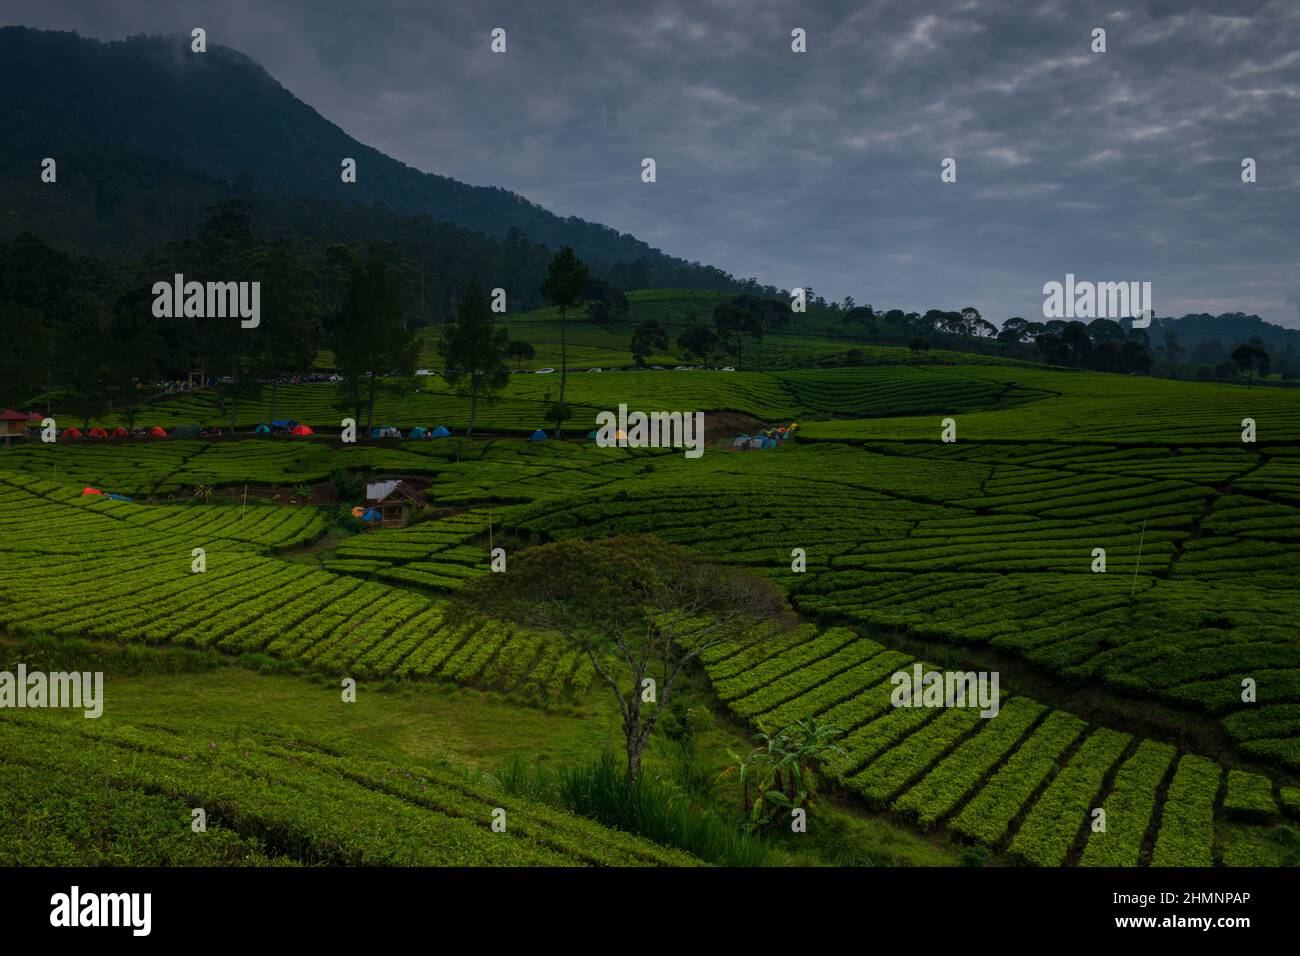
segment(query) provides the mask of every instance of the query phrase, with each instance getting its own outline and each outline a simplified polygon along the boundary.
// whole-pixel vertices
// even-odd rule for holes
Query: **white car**
[[[591,368],[587,370],[590,372],[598,373],[602,372],[602,368]]]
[[[547,374],[554,373],[556,369],[547,367],[537,370],[535,374]]]
[[[434,370],[424,368],[415,370],[415,376],[430,376],[439,374]]]
[[[727,372],[735,372],[735,367],[731,367],[727,366],[729,367],[724,367],[720,370],[722,371]]]
[[[673,369],[678,371],[687,370],[692,370],[691,367],[685,366],[678,366]]]

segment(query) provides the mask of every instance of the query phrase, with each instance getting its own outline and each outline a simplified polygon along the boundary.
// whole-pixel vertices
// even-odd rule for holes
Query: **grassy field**
[[[634,364],[630,346],[633,331],[641,322],[656,321],[669,337],[669,349],[646,357],[649,365],[691,364],[675,345],[679,335],[693,325],[713,326],[713,309],[734,297],[727,293],[673,289],[653,289],[628,292],[629,310],[625,317],[601,326],[588,322],[584,307],[567,315],[567,351],[569,368],[618,368]],[[861,350],[869,362],[897,364],[911,360],[912,354],[902,345],[871,342],[859,326],[846,326],[839,315],[814,309],[784,328],[744,345],[744,367],[755,370],[802,367],[824,363],[839,364],[851,348]],[[524,368],[560,367],[560,318],[558,309],[551,307],[524,313],[511,313],[497,317],[514,339],[531,344],[537,352]],[[1015,364],[999,358],[937,349],[927,355],[927,361]],[[437,369],[442,364],[436,348],[438,329],[421,330],[420,365]],[[333,368],[333,355],[324,351],[317,359],[318,368]],[[734,357],[717,356],[712,364],[736,365]]]
[[[470,767],[519,747],[562,763],[609,741],[609,717],[592,719],[592,665],[545,636],[490,622],[447,619],[447,600],[464,578],[487,571],[487,524],[509,549],[540,541],[648,531],[720,562],[747,566],[777,581],[807,624],[786,642],[709,659],[705,675],[735,733],[813,715],[841,727],[847,758],[831,770],[850,812],[841,825],[875,846],[897,841],[902,860],[949,863],[957,851],[907,841],[929,831],[946,847],[965,841],[1005,859],[1044,865],[1251,864],[1287,858],[1273,834],[1295,807],[1300,756],[1300,678],[1294,550],[1300,538],[1300,392],[1016,367],[884,365],[822,371],[574,375],[571,399],[583,408],[730,410],[764,422],[799,419],[798,438],[770,451],[732,452],[723,434],[698,461],[671,450],[600,449],[588,441],[531,443],[508,437],[341,445],[320,439],[30,444],[0,452],[0,627],[13,635],[83,637],[281,662],[325,678],[397,679],[419,688],[386,699],[405,713],[338,731],[392,759],[432,760],[445,748]],[[281,487],[324,481],[335,471],[420,477],[443,517],[407,528],[346,535],[328,527],[329,508],[239,498],[241,482]],[[890,710],[888,674],[918,659],[1001,668],[1006,699],[999,717],[984,722],[967,711]],[[199,690],[208,676],[131,684],[126,722],[218,706]],[[518,376],[495,411],[501,432],[526,430],[554,376]],[[461,400],[429,391],[384,407],[388,422],[434,424]],[[281,390],[281,413],[327,424],[328,387]],[[277,724],[275,678],[243,674],[238,679],[271,682],[242,719]],[[137,497],[133,503],[80,495],[86,483]],[[1112,823],[1104,835],[1085,831],[1085,818],[1100,806]],[[172,403],[192,420],[204,418],[202,396]],[[208,504],[190,498],[196,483],[224,489]],[[957,441],[940,441],[940,417],[956,418]],[[1258,440],[1243,444],[1241,419],[1255,419]],[[791,571],[792,549],[806,550],[807,571]],[[208,570],[191,572],[192,549],[202,547]]]

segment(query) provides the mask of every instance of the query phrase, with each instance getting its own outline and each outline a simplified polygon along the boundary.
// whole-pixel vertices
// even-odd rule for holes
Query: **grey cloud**
[[[1234,308],[1294,325],[1300,186],[1300,8],[1293,2],[1016,3],[993,0],[785,3],[776,0],[501,3],[179,2],[168,4],[7,1],[4,20],[112,39],[138,32],[182,32],[203,24],[212,40],[246,52],[295,94],[353,135],[412,165],[474,183],[510,187],[558,213],[602,221],[677,254],[784,287],[807,282],[824,295],[911,309],[976,305],[993,320],[1040,310],[1042,282],[1063,276],[1152,280],[1161,314]],[[488,53],[489,30],[508,29],[508,55]],[[939,163],[947,155],[958,159],[958,183],[940,184]],[[638,179],[642,156],[656,158],[659,182],[647,186]],[[1240,160],[1257,159],[1259,182],[1240,183]],[[790,30],[808,30],[808,54],[790,52]],[[1092,28],[1107,29],[1108,53],[1089,52]]]

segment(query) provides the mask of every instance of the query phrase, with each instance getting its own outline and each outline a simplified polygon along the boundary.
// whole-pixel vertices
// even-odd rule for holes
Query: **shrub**
[[[1262,822],[1274,821],[1279,817],[1279,811],[1272,794],[1272,785],[1267,777],[1238,770],[1229,770],[1226,791],[1223,802],[1223,808],[1228,815],[1239,819]]]
[[[530,767],[520,756],[509,758],[498,767],[496,776],[505,793],[549,804],[663,845],[684,850],[707,862],[728,866],[760,866],[767,862],[770,852],[766,844],[694,804],[684,792],[663,779],[643,775],[634,790],[628,789],[626,772],[619,760],[606,750],[597,760],[551,769],[538,762]]]
[[[341,502],[358,502],[362,500],[365,488],[364,478],[359,473],[343,470],[336,470],[331,473],[330,479]]]

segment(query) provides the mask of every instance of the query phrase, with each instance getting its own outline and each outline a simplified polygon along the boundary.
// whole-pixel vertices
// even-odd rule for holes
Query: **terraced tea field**
[[[7,865],[361,865],[480,866],[699,865],[690,856],[601,826],[582,818],[504,794],[458,770],[394,761],[301,736],[290,739],[212,720],[201,732],[181,722],[99,726],[96,722],[51,712],[0,710],[0,863]],[[205,810],[207,830],[196,836],[191,830],[192,807]],[[504,833],[491,829],[495,809],[506,811]]]
[[[488,531],[510,550],[543,541],[649,532],[721,563],[746,566],[778,582],[805,623],[781,639],[711,655],[705,666],[714,691],[737,720],[769,731],[808,715],[842,728],[845,757],[828,770],[861,805],[928,832],[1039,865],[1246,864],[1277,862],[1270,828],[1300,811],[1300,648],[1294,554],[1300,538],[1300,392],[1008,367],[886,367],[783,373],[629,373],[572,377],[573,400],[587,410],[609,407],[730,409],[767,422],[799,417],[797,438],[772,451],[736,452],[720,442],[695,461],[672,449],[602,449],[587,441],[529,443],[510,438],[340,445],[319,439],[35,444],[0,452],[0,628],[13,634],[59,634],[277,655],[324,674],[445,680],[545,703],[579,698],[594,686],[591,664],[553,639],[494,622],[455,620],[448,600],[462,580],[488,571]],[[191,486],[318,482],[343,469],[373,475],[420,475],[441,518],[329,540],[324,510],[307,506],[180,502]],[[993,661],[1004,671],[1002,710],[989,720],[968,710],[892,709],[889,675],[942,650],[946,659]],[[549,385],[537,377],[515,382],[498,411],[503,432],[531,426]],[[281,392],[311,410],[328,423],[329,389]],[[410,421],[433,423],[434,397],[408,396]],[[141,497],[137,504],[80,494],[85,483]],[[940,441],[940,417],[956,418],[957,441]],[[1241,419],[1255,419],[1258,441],[1242,443]],[[205,548],[207,571],[191,572],[191,550]],[[202,396],[176,406],[202,419]],[[1105,810],[1107,830],[1090,830],[1095,809]],[[1083,699],[1104,704],[1084,717],[1074,705]]]
[[[802,627],[769,642],[721,645],[706,653],[706,668],[717,691],[733,711],[770,733],[809,717],[844,731],[838,742],[845,752],[827,768],[844,787],[861,795],[871,806],[892,810],[928,829],[939,826],[1034,865],[1057,866],[1067,863],[1110,866],[1211,864],[1216,824],[1236,819],[1273,820],[1279,816],[1278,800],[1294,801],[1298,792],[1260,775],[1234,770],[1227,773],[1227,794],[1217,801],[1225,769],[1209,759],[1167,745],[1097,726],[1003,686],[999,713],[984,719],[977,708],[896,708],[891,703],[893,673],[911,671],[917,660],[844,628]],[[1224,844],[1233,854],[1253,838],[1236,829]],[[1092,830],[1094,809],[1104,810],[1105,829]]]

